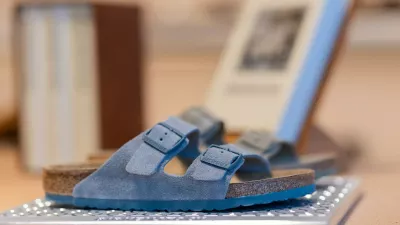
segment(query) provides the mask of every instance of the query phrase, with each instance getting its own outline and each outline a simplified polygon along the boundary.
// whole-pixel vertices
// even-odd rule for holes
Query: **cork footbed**
[[[290,170],[273,171],[273,175],[271,178],[242,182],[236,178],[232,179],[227,192],[226,198],[231,198],[243,196],[248,196],[271,193],[310,185],[314,183],[314,171],[307,169],[296,169]],[[71,196],[75,185],[95,171],[102,164],[98,163],[90,163],[86,164],[81,164],[57,166],[51,166],[43,169],[43,183],[44,191],[49,194],[53,194]],[[169,172],[166,168],[167,174]]]

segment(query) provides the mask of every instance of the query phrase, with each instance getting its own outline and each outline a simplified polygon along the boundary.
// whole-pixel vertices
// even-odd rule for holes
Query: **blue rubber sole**
[[[167,201],[149,200],[118,200],[98,199],[78,198],[74,198],[71,196],[65,196],[46,193],[46,199],[54,202],[58,204],[68,204],[83,208],[108,209],[133,210],[160,211],[201,211],[222,210],[240,207],[241,206],[249,206],[262,204],[266,204],[277,201],[282,201],[301,197],[307,194],[312,194],[315,190],[315,184],[310,185],[278,192],[265,194],[264,195],[248,196],[217,200],[171,200]]]

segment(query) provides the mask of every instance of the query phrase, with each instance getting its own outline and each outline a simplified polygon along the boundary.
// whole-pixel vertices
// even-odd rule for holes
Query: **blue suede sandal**
[[[298,155],[293,144],[277,139],[270,133],[265,131],[254,131],[250,130],[241,135],[235,144],[248,153],[257,154],[269,160],[270,164],[273,169],[284,169],[307,168],[315,170],[316,176],[318,178],[323,176],[330,175],[337,173],[336,159],[336,155],[332,153],[316,153],[304,155]],[[225,144],[223,138],[225,134],[224,122],[202,107],[191,107],[180,115],[183,120],[199,128],[200,132],[201,143],[205,146],[212,144]],[[200,153],[192,149],[192,151],[186,151],[179,154],[180,159],[187,164],[194,160]]]
[[[173,211],[180,210],[187,211],[220,210],[267,203],[300,197],[315,192],[314,175],[313,170],[303,169],[276,171],[271,172],[267,159],[259,155],[247,152],[234,145],[212,145],[195,159],[183,176],[174,175],[164,172],[164,168],[171,159],[182,152],[198,150],[199,140],[199,130],[194,126],[175,117],[171,117],[167,120],[142,133],[122,146],[113,156],[98,169],[90,168],[76,171],[67,173],[62,166],[58,168],[45,169],[44,185],[47,199],[59,204],[70,204],[78,207],[104,209],[141,210],[162,210]],[[257,172],[262,172],[264,178],[254,180],[251,172],[253,165],[258,165]],[[236,174],[240,174],[241,182],[230,184],[231,179]],[[246,168],[241,172],[237,171],[241,168]]]

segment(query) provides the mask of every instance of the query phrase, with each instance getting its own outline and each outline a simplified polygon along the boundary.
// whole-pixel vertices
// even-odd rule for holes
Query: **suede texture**
[[[224,144],[223,140],[225,132],[225,129],[223,121],[216,117],[209,111],[203,107],[191,107],[182,113],[180,116],[181,119],[199,128],[200,134],[200,139],[201,143],[207,146],[213,144],[220,145]]]
[[[180,152],[190,150],[199,152],[198,146],[199,132],[196,127],[175,117],[171,117],[163,124],[159,124],[126,143],[100,168],[75,186],[73,192],[73,197],[78,198],[112,199],[129,200],[194,200],[225,199],[231,178],[244,162],[244,158],[234,146],[229,145],[215,148],[213,146],[194,160],[184,176],[177,176],[165,173],[164,168],[169,161]],[[183,135],[182,139],[178,136]],[[151,139],[150,143],[147,139]]]
[[[263,168],[264,162],[269,160],[272,166],[291,163],[298,165],[299,161],[298,157],[295,151],[295,148],[292,144],[278,140],[270,133],[265,131],[259,131],[249,130],[242,135],[235,144],[241,147],[241,152],[247,157],[245,165],[239,170],[243,173],[261,173],[265,172]],[[196,106],[197,107],[192,107],[182,113],[180,117],[187,122],[199,128],[200,134],[200,142],[207,145],[216,144],[220,145],[224,144],[223,137],[225,133],[225,127],[223,121],[217,117],[204,107]],[[197,152],[187,151],[180,153],[180,156],[188,158],[190,157],[195,158],[199,153]],[[260,160],[260,158],[254,155],[259,155],[268,160]]]
[[[290,144],[276,139],[271,133],[264,131],[259,131],[249,130],[240,137],[235,144],[249,152],[263,156],[265,158],[269,159],[270,164],[274,167],[275,165],[291,163],[298,164],[299,160],[294,146]]]
[[[223,121],[210,112],[210,111],[203,107],[195,106],[197,107],[192,107],[182,113],[180,116],[181,119],[199,128],[200,136],[200,142],[204,145],[212,145],[210,144],[223,145],[224,143],[223,139],[225,132],[225,127]],[[249,180],[253,178],[259,179],[269,177],[271,176],[271,171],[268,159],[261,156],[258,151],[254,151],[246,147],[237,149],[244,157],[246,159],[244,164],[237,173],[238,177],[242,180]],[[181,152],[179,155],[185,162],[185,158],[194,158],[198,156],[201,152],[194,148],[191,148]]]

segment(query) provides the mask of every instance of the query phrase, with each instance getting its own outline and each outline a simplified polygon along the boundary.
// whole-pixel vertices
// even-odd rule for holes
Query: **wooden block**
[[[142,104],[142,45],[141,22],[141,13],[138,7],[119,6],[100,4],[93,5],[95,18],[95,24],[97,32],[97,47],[99,82],[100,95],[101,141],[101,145],[102,149],[109,149],[118,148],[133,137],[142,132],[143,127]]]

